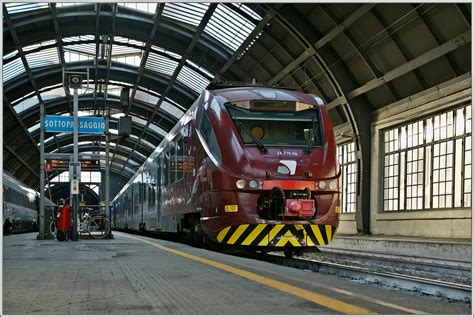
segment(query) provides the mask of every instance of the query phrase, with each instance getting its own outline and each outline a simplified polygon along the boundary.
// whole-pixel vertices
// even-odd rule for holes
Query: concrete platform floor
[[[451,303],[437,299],[350,281],[333,276],[300,270],[214,252],[168,241],[139,237],[116,232],[114,240],[83,240],[76,242],[61,242],[49,240],[37,241],[35,233],[3,237],[3,303],[2,310],[4,314],[92,314],[96,315],[153,314],[291,314],[413,314],[471,314],[471,306],[464,303]]]
[[[375,253],[409,256],[417,258],[426,258],[455,261],[468,263],[472,263],[472,241],[469,239],[448,239],[395,236],[373,235],[341,235],[336,233],[334,240],[326,247],[322,247],[322,249],[333,249],[353,251],[359,251]]]

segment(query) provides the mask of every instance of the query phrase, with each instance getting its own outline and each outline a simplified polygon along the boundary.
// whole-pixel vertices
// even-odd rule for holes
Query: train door
[[[156,167],[156,172],[155,176],[156,182],[156,195],[155,200],[156,216],[157,218],[156,223],[156,227],[157,229],[161,229],[161,219],[162,211],[161,213],[162,203],[161,205],[162,199],[162,163],[163,159],[162,155],[160,155],[155,159]]]

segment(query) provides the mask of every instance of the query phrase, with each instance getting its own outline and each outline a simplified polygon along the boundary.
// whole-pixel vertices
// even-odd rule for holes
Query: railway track
[[[409,291],[421,294],[425,294],[447,299],[471,303],[471,285],[464,283],[456,283],[434,279],[405,274],[385,272],[379,272],[359,266],[354,266],[311,259],[306,259],[299,257],[287,258],[283,255],[269,254],[254,252],[249,253],[231,252],[233,255],[245,257],[285,266],[317,272],[336,275],[356,281],[374,284],[401,290]],[[359,259],[364,256],[366,261],[364,266],[373,267],[369,264],[376,258],[379,260],[390,261],[392,266],[400,263],[410,266],[415,270],[420,267],[432,269],[439,275],[447,273],[445,272],[467,274],[471,276],[470,265],[453,261],[442,261],[430,259],[421,259],[414,260],[394,255],[380,254],[376,255],[365,252],[356,252]],[[154,238],[158,238],[176,242],[184,243],[174,235],[167,236],[152,234],[141,234]],[[353,251],[346,253],[342,251],[325,250],[322,254],[335,253],[344,254],[345,256],[356,255]]]
[[[386,272],[377,272],[370,269],[343,264],[297,258],[288,259],[281,255],[255,253],[248,256],[255,259],[277,264],[311,271],[336,275],[353,280],[368,283],[414,292],[431,295],[452,300],[462,301],[471,303],[471,285],[449,282],[403,274]]]

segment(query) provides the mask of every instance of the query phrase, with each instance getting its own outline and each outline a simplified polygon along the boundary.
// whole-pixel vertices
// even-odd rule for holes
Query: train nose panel
[[[217,239],[219,243],[238,246],[269,247],[309,247],[329,244],[332,240],[335,232],[335,228],[329,225],[297,224],[244,224],[242,225],[234,225],[227,227],[219,232]]]

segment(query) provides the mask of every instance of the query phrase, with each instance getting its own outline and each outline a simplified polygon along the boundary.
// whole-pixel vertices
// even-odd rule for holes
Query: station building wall
[[[471,76],[467,74],[387,106],[375,112],[372,128],[372,140],[370,208],[370,233],[376,235],[381,235],[442,238],[471,238],[472,219],[471,210],[472,203],[471,186],[471,142]],[[340,217],[339,234],[356,234],[355,212],[346,206]],[[350,195],[351,189],[349,173],[346,162],[339,158],[343,172],[342,180],[343,184],[342,204],[352,203]],[[339,138],[338,143],[339,152],[352,142]]]

